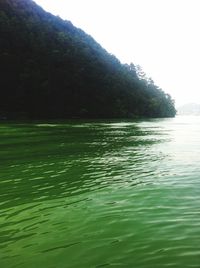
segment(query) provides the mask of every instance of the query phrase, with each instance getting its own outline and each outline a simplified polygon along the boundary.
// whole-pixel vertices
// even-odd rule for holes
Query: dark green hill
[[[74,26],[68,21],[63,20],[46,12],[31,0],[0,0],[0,90],[1,94],[0,103],[0,117],[41,119],[46,118],[71,118],[75,117],[96,118],[112,118],[142,116],[151,117],[171,117],[175,115],[174,104],[170,96],[166,94],[151,81],[139,78],[134,65],[122,65],[116,57],[110,54],[97,43],[93,38]]]

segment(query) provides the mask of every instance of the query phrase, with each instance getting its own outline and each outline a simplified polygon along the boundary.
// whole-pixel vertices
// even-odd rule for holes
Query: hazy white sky
[[[34,0],[46,10],[65,19],[69,20],[76,26],[82,29],[89,34],[109,52],[113,54],[123,62],[137,64],[141,65],[146,73],[153,78],[156,84],[173,97],[176,101],[177,106],[187,102],[195,102],[200,103],[200,17],[200,0]]]

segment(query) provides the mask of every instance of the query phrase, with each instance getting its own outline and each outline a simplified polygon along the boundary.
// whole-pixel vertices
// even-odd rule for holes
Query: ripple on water
[[[199,216],[200,197],[198,156],[200,151],[198,120],[182,124],[178,119],[155,120],[132,122],[81,123],[25,125],[9,127],[14,130],[2,136],[1,143],[11,144],[6,151],[2,150],[0,154],[4,162],[4,166],[0,168],[0,207],[1,211],[0,222],[0,248],[2,257],[0,263],[0,267],[18,267],[22,268],[33,267],[57,268],[66,267],[135,267],[140,268],[171,267],[175,268],[184,267],[199,267],[200,263],[200,230]],[[194,139],[189,138],[193,127],[195,127]],[[24,145],[24,135],[31,144]]]

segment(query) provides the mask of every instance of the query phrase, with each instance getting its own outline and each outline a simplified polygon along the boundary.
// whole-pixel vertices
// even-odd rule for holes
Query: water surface
[[[152,268],[171,267],[175,268],[194,267],[200,267],[200,133],[200,117],[178,117],[174,119],[156,119],[133,122],[117,121],[42,123],[21,124],[1,123],[0,128],[0,268],[18,267],[23,268],[62,268],[69,267],[76,268],[101,267]]]

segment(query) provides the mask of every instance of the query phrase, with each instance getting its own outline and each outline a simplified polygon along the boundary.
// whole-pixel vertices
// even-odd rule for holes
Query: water
[[[65,268],[69,267],[76,268],[101,267],[152,268],[171,267],[175,268],[200,267],[200,167],[199,163],[200,151],[200,117],[178,117],[174,119],[156,119],[147,121],[127,122],[123,121],[115,122],[71,122],[56,124],[33,123],[29,124],[0,124],[0,268],[18,267],[23,268]]]

